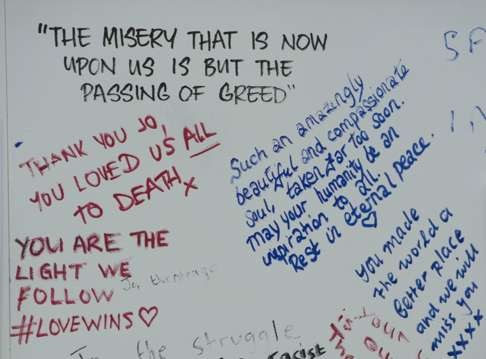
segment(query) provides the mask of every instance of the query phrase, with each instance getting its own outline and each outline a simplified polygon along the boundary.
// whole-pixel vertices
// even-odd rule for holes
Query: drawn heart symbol
[[[371,211],[366,217],[362,219],[361,223],[363,227],[368,228],[372,228],[370,227],[376,228],[377,226],[377,216],[376,211]]]
[[[139,314],[140,319],[144,322],[147,327],[150,327],[151,324],[158,314],[158,308],[157,306],[153,306],[149,308],[144,307],[140,307],[138,314]]]

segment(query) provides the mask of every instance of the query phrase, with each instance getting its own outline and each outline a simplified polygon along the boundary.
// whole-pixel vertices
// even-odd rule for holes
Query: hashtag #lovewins
[[[62,318],[51,318],[45,319],[41,317],[36,317],[32,315],[23,315],[19,324],[11,326],[10,337],[17,338],[18,345],[27,344],[31,338],[39,338],[64,334],[70,334],[80,331],[93,332],[108,331],[110,330],[115,331],[130,330],[138,320],[139,325],[150,327],[160,312],[156,305],[151,307],[140,307],[136,315],[131,311],[116,313],[105,313],[94,316],[80,315],[74,315]]]

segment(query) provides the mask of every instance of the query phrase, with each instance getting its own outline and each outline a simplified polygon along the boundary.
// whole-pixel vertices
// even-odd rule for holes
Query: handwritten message
[[[236,30],[219,29],[215,30],[198,29],[194,30],[184,30],[178,27],[168,28],[125,27],[105,26],[101,29],[94,29],[90,27],[68,27],[39,23],[37,31],[53,48],[68,48],[78,50],[96,48],[100,54],[109,53],[118,49],[127,49],[133,52],[142,49],[151,51],[154,55],[141,58],[137,56],[63,56],[61,69],[72,74],[74,78],[100,78],[100,82],[90,81],[82,82],[79,88],[80,93],[84,102],[100,102],[107,103],[144,101],[163,102],[174,100],[181,102],[194,102],[205,96],[214,96],[222,102],[237,104],[242,102],[251,103],[283,103],[295,86],[292,81],[295,60],[286,58],[263,57],[277,46],[282,54],[288,56],[302,52],[325,52],[328,39],[328,33],[293,33],[272,34],[266,31],[253,31],[246,33]],[[201,61],[195,61],[191,55],[202,53],[210,55],[214,50],[227,54],[242,49],[262,56],[254,59],[235,57],[206,57]],[[217,91],[208,91],[206,83],[193,83],[189,82],[193,74],[204,77],[205,81],[217,82],[221,75],[233,79],[217,84]],[[256,79],[267,81],[265,85],[242,84],[237,79],[250,70]],[[129,76],[135,80],[126,83],[114,82],[106,79],[115,79],[121,75]],[[147,84],[141,79],[157,79],[155,83]],[[171,81],[172,78],[183,79],[183,85],[175,85],[180,81]],[[169,59],[162,61],[158,60],[161,55]],[[279,86],[274,83],[278,78]]]
[[[0,193],[4,205],[1,265],[6,274],[0,284],[7,295],[0,302],[0,321],[7,324],[0,340],[0,359],[25,359],[37,356],[55,359],[336,359],[379,358],[384,359],[483,358],[482,337],[486,296],[483,286],[484,218],[486,189],[484,132],[486,128],[484,3],[475,0],[459,5],[448,0],[440,4],[334,4],[275,2],[218,4],[190,0],[182,5],[160,1],[82,3],[52,0],[47,3],[5,0],[2,16],[5,126],[1,126],[5,161]]]

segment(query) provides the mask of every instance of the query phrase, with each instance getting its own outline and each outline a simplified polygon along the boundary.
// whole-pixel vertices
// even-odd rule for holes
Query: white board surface
[[[484,1],[339,2],[105,1],[4,0],[2,14],[5,24],[2,40],[2,205],[1,359],[59,358],[140,359],[339,358],[485,358],[484,333],[485,294],[486,128],[486,7]]]

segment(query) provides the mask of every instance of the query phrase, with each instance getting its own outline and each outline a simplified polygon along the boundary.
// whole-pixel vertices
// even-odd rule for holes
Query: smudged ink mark
[[[454,132],[454,127],[455,111],[453,110],[451,110],[451,132]]]
[[[475,107],[481,115],[484,121],[485,119],[486,121],[486,114],[485,114],[480,106],[475,106]]]

